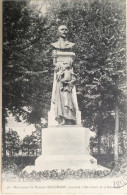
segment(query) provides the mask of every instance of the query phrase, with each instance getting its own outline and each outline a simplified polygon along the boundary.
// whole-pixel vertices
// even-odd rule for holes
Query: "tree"
[[[34,107],[38,106],[37,108],[39,109],[38,102],[43,96],[45,100],[48,96],[44,95],[47,88],[43,86],[42,83],[46,83],[48,78],[48,74],[43,77],[43,71],[44,73],[51,67],[46,67],[47,63],[46,64],[46,59],[43,58],[43,54],[45,47],[45,41],[47,41],[46,32],[46,28],[45,24],[47,20],[43,18],[39,19],[37,15],[28,7],[28,3],[25,1],[21,2],[17,2],[11,1],[13,2],[4,2],[3,6],[4,10],[3,23],[3,74],[3,109],[11,111],[18,121],[20,114],[27,120],[29,114]],[[39,75],[41,77],[40,81],[38,85]],[[40,74],[36,71],[40,70]],[[35,106],[32,106],[34,102]],[[28,110],[25,110],[27,106]],[[35,112],[34,116],[37,114]],[[43,105],[40,106],[44,106],[44,102]]]
[[[16,152],[17,154],[19,152],[20,144],[19,146],[20,141],[19,136],[17,132],[12,130],[13,129],[9,129],[8,133],[7,131],[5,135],[6,137],[6,149],[12,157],[13,156],[15,155]]]
[[[17,96],[17,99],[21,98],[21,92],[20,90],[18,91],[19,82],[17,85],[16,78],[22,75],[18,72],[22,70],[22,67],[20,66],[22,54],[21,51],[22,51],[20,47],[16,48],[16,44],[18,47],[21,42],[23,33],[24,30],[26,32],[27,30],[28,16],[26,21],[24,15],[27,15],[25,7],[26,3],[24,2],[3,2],[3,92],[3,108],[2,112],[3,116],[2,118],[3,126],[2,124],[3,132],[3,140],[2,138],[3,144],[3,154],[5,157],[6,153],[5,127],[7,120],[6,122],[6,118],[8,115],[8,111],[14,112],[18,113],[19,111],[18,102],[17,104],[16,98]],[[18,58],[18,63],[16,60],[19,54],[20,58],[19,60]],[[25,29],[24,28],[24,22],[26,22]],[[15,12],[16,18],[14,15]],[[23,15],[21,14],[24,13]]]
[[[67,24],[69,27],[69,37],[70,41],[74,41],[76,44],[75,50],[76,58],[74,65],[74,70],[77,75],[77,92],[80,109],[82,113],[82,118],[84,121],[84,125],[88,127],[93,127],[93,131],[98,131],[98,152],[100,152],[101,140],[103,135],[110,129],[110,133],[114,133],[115,118],[112,114],[118,106],[120,118],[120,131],[124,131],[125,125],[121,128],[121,121],[125,121],[126,105],[125,82],[125,8],[124,1],[106,1],[96,0],[84,1],[80,0],[66,1],[61,0],[56,3],[50,0],[45,2],[45,5],[49,7],[45,14],[41,15],[37,12],[32,10],[31,6],[25,2],[7,2],[4,5],[4,41],[3,45],[4,51],[3,85],[4,109],[4,119],[9,111],[19,120],[21,114],[28,123],[39,123],[41,117],[46,117],[49,109],[52,87],[53,73],[51,64],[52,64],[50,45],[51,42],[56,41],[57,37],[56,30],[59,24]],[[14,21],[14,12],[18,14]],[[110,117],[112,122],[108,122]]]
[[[30,135],[25,136],[23,140],[22,139],[22,144],[21,145],[22,151],[27,151],[28,157],[30,154],[31,151],[34,156],[35,151],[37,156],[37,150],[41,148],[41,138],[39,133],[35,131],[36,132],[32,132],[32,135],[28,136]]]
[[[44,50],[48,48],[46,48],[48,38],[46,35],[46,31],[48,28],[46,25],[46,18],[38,18],[37,14],[34,13],[28,5],[28,1],[22,1],[18,2],[14,1],[9,1],[7,2],[3,2],[3,113],[3,140],[3,154],[6,155],[5,136],[5,132],[6,118],[10,112],[15,116],[16,120],[20,121],[20,115],[29,123],[34,123],[39,121],[41,117],[45,115],[45,108],[47,109],[49,102],[47,102],[50,97],[46,92],[50,90],[51,83],[46,81],[49,80],[50,67],[47,66],[47,59],[43,57],[46,55]],[[48,85],[44,84],[48,83]]]

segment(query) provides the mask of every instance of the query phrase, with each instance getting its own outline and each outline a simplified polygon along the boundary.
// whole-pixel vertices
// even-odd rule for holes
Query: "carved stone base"
[[[76,170],[80,169],[99,170],[109,170],[104,167],[97,165],[97,160],[90,155],[89,154],[89,145],[90,133],[89,129],[78,126],[62,126],[60,127],[55,127],[47,128],[42,130],[42,155],[37,158],[35,162],[35,166],[27,166],[23,171],[31,172],[33,170],[38,171],[51,170],[55,169],[59,170],[66,169],[72,169]]]

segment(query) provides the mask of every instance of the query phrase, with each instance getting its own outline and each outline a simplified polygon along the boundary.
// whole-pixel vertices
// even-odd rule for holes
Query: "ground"
[[[127,155],[124,155],[124,156],[120,158],[118,162],[110,161],[112,162],[108,163],[108,166],[110,166],[110,171],[98,171],[94,170],[92,171],[88,170],[84,170],[80,169],[75,171],[70,169],[58,171],[59,170],[55,170],[49,171],[47,170],[38,172],[34,171],[33,172],[29,174],[26,172],[24,172],[22,171],[25,166],[33,164],[36,157],[31,158],[31,160],[30,161],[30,157],[25,157],[23,163],[23,157],[15,158],[14,157],[8,158],[3,159],[2,174],[2,176],[3,180],[12,181],[18,181],[16,180],[25,181],[34,181],[52,179],[58,180],[69,179],[78,179],[93,178],[110,177],[108,178],[114,177],[118,177],[122,175],[127,175]],[[18,164],[18,160],[19,161],[22,163]]]

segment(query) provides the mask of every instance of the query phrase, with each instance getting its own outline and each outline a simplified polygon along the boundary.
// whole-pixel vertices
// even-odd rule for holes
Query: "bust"
[[[59,40],[57,42],[50,44],[56,49],[71,49],[75,44],[76,43],[69,42],[67,39],[67,34],[68,30],[66,26],[65,25],[60,25],[62,26],[59,26],[58,30]]]

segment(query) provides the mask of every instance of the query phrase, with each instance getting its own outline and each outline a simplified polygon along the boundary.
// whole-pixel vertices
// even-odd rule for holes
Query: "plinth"
[[[37,158],[35,162],[35,166],[28,166],[22,171],[25,171],[30,172],[34,170],[39,172],[40,171],[57,169],[58,170],[67,169],[80,170],[78,169],[101,170],[109,170],[101,166],[97,165],[97,160],[90,155],[89,152],[89,145],[90,133],[89,129],[79,126],[62,126],[60,127],[54,127],[46,128],[42,130],[42,155],[41,155]]]

